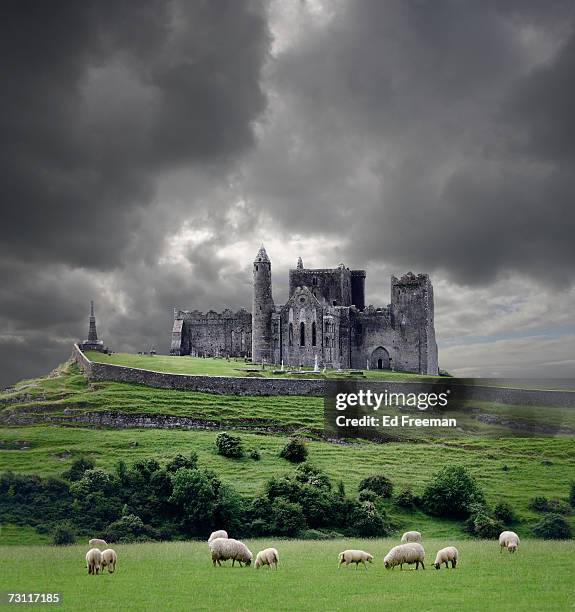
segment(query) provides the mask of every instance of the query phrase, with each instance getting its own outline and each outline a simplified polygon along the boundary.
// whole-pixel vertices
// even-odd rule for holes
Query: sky
[[[208,310],[251,308],[252,261],[263,242],[271,259],[276,304],[287,297],[287,273],[301,255],[306,267],[335,267],[340,263],[367,270],[366,301],[380,307],[390,303],[390,275],[427,272],[433,281],[440,367],[460,376],[575,377],[575,4],[569,1],[349,0],[213,0],[119,0],[111,4],[93,0],[6,0],[0,8],[0,46],[4,84],[0,106],[0,387],[50,371],[69,356],[72,343],[87,336],[90,299],[95,300],[99,334],[114,351],[168,350],[174,308]]]

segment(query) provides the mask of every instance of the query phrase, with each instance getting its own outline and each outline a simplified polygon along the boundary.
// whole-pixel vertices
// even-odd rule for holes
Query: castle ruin
[[[331,269],[305,269],[300,257],[296,268],[289,271],[289,298],[285,305],[274,305],[272,290],[271,261],[262,245],[253,263],[253,301],[251,314],[244,309],[234,312],[225,309],[223,313],[175,310],[170,354],[175,355],[250,357],[254,363],[283,364],[292,367],[319,365],[326,368],[385,369],[433,375],[438,375],[438,360],[435,336],[433,288],[428,275],[408,273],[400,278],[391,277],[391,304],[382,308],[365,305],[365,271],[346,268],[343,264]]]

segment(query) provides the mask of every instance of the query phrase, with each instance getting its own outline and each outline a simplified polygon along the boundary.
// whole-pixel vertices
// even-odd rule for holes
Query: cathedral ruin
[[[289,298],[285,305],[275,305],[272,292],[271,261],[262,245],[253,263],[253,301],[251,314],[246,309],[207,312],[175,310],[170,353],[176,355],[235,357],[251,358],[254,363],[283,364],[289,367],[314,366],[341,369],[386,369],[432,375],[438,375],[438,360],[435,336],[433,287],[427,274],[414,275],[410,272],[399,278],[391,277],[391,305],[379,308],[365,305],[365,271],[346,268],[343,264],[331,269],[305,269],[300,257],[296,268],[289,271]]]

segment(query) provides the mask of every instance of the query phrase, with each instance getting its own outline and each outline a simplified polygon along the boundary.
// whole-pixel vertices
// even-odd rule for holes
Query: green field
[[[564,610],[574,609],[573,577],[575,573],[575,542],[524,541],[516,555],[500,554],[496,541],[425,540],[427,570],[385,570],[382,558],[398,540],[335,540],[324,542],[261,540],[245,541],[253,553],[272,545],[279,550],[280,565],[278,570],[231,567],[230,561],[222,567],[212,567],[207,545],[201,542],[117,545],[118,565],[115,574],[87,576],[84,559],[87,546],[56,547],[0,547],[0,556],[3,560],[0,576],[0,591],[19,592],[59,592],[62,596],[61,610],[221,610],[376,610],[380,609],[521,611]],[[337,554],[347,548],[362,548],[376,556],[368,571],[352,566],[337,569]],[[461,553],[458,569],[436,571],[431,565],[437,549],[449,544],[456,545]]]
[[[283,373],[278,366],[269,365],[264,368],[262,366],[240,358],[203,358],[187,356],[145,355],[126,353],[114,353],[110,355],[94,351],[86,351],[85,356],[95,362],[112,364],[154,371],[181,374],[242,377],[244,376],[281,377],[338,378],[353,376],[349,371],[339,372],[335,370],[328,370],[324,373],[316,374],[312,372],[313,368],[308,367],[304,368],[304,373],[290,374],[287,367]],[[425,376],[416,374],[383,370],[367,370],[362,371],[362,378],[388,380],[435,380],[442,377]]]

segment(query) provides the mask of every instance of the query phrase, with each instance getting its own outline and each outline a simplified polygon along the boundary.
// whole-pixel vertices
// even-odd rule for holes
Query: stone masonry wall
[[[92,362],[74,344],[72,357],[89,380],[123,382],[141,384],[151,387],[231,395],[270,396],[276,395],[325,396],[325,379],[242,378],[238,377],[182,375],[157,372],[122,366]],[[545,391],[458,384],[453,385],[464,392],[467,399],[525,406],[575,406],[575,391]],[[422,382],[374,381],[365,381],[371,389],[378,392],[387,391],[391,393],[411,393],[430,392],[429,383]],[[439,384],[449,384],[449,379],[438,379]],[[358,384],[364,382],[359,379]]]

